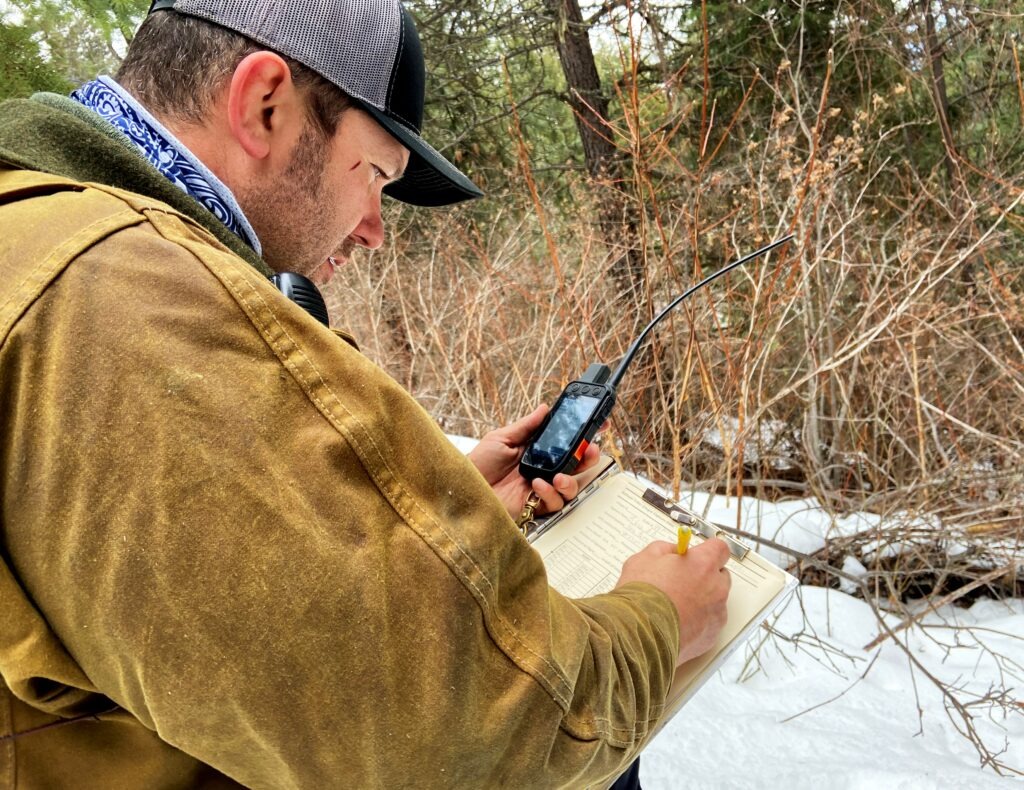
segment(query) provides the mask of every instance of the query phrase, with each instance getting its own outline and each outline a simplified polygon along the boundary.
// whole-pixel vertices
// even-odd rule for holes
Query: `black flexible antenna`
[[[608,383],[613,390],[617,388],[628,367],[640,346],[650,332],[670,311],[696,291],[735,268],[765,254],[792,239],[795,235],[789,234],[729,264],[710,275],[686,291],[675,299],[653,319],[631,345]]]

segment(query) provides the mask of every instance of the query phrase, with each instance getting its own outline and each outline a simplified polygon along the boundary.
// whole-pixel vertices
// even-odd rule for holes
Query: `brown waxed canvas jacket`
[[[660,717],[678,649],[677,613],[666,596],[644,583],[587,600],[570,601],[548,587],[543,567],[485,481],[406,392],[359,352],[276,292],[261,260],[95,120],[54,96],[0,105],[0,676],[0,788],[342,787],[573,787],[606,784],[633,758]]]

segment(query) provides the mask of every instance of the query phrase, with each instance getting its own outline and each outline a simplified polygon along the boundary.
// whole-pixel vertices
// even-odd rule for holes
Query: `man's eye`
[[[385,172],[379,167],[375,165],[371,165],[374,179],[379,179],[386,178]]]

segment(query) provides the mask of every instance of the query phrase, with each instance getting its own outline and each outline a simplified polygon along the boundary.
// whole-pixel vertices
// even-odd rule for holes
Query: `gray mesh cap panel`
[[[389,133],[411,152],[404,178],[383,188],[386,194],[405,202],[423,206],[447,205],[483,195],[480,189],[418,134],[423,115],[425,87],[425,66],[422,49],[413,19],[397,0],[153,0],[149,13],[171,9],[225,27],[307,66],[346,92]]]
[[[398,0],[209,0],[178,0],[174,6],[178,11],[214,22],[248,37],[304,64],[354,97],[383,110],[400,40],[401,16]]]

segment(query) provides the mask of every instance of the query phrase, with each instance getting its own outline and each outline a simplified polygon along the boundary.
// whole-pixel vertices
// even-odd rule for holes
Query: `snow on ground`
[[[1008,716],[1002,708],[984,704],[972,709],[979,736],[1003,763],[1024,771],[1024,601],[980,601],[968,610],[949,607],[923,617],[922,626],[898,633],[921,667],[914,667],[904,650],[890,639],[870,650],[864,649],[881,631],[870,605],[839,591],[802,585],[771,624],[773,634],[763,629],[746,648],[738,651],[649,745],[640,764],[644,789],[697,788],[846,788],[852,790],[1004,787],[1008,781],[980,767],[978,753],[947,714],[942,693],[925,673],[957,688],[961,702],[983,697],[993,688],[1011,688],[1016,705]],[[771,503],[746,498],[738,509],[736,500],[688,492],[679,501],[716,522],[741,528],[803,553],[820,549],[827,537],[853,534],[878,527],[879,516],[860,513],[835,519],[811,499]],[[784,567],[790,559],[769,547],[758,549],[768,558]],[[900,619],[893,616],[886,619],[894,627]]]
[[[992,689],[1011,689],[1008,715],[1002,707],[982,704],[970,709],[983,743],[1004,763],[1024,772],[1024,600],[1001,602],[982,599],[969,609],[946,607],[922,618],[921,625],[898,633],[921,667],[914,667],[905,651],[890,638],[870,650],[863,649],[879,634],[879,625],[868,603],[836,590],[802,586],[770,622],[772,631],[761,630],[745,648],[738,650],[647,747],[641,759],[641,781],[645,790],[676,790],[680,788],[829,788],[833,790],[938,790],[1006,787],[1009,781],[979,767],[979,755],[946,713],[942,693],[925,673],[956,688],[961,702],[982,697]],[[695,493],[682,495],[678,501],[715,522],[742,528],[804,553],[814,552],[828,536],[853,534],[878,526],[878,516],[857,513],[836,520],[810,499],[771,503],[746,498],[738,510],[735,500]],[[785,567],[788,557],[764,547],[762,554]],[[475,441],[452,438],[466,452]],[[886,621],[894,627],[900,619],[892,615]]]
[[[920,672],[911,670],[906,654],[889,640],[870,652],[861,649],[879,633],[875,617],[866,603],[839,591],[803,586],[773,624],[778,636],[760,635],[744,650],[738,651],[648,746],[640,763],[644,790],[679,788],[865,788],[984,788],[1005,786],[1007,780],[979,768],[977,753],[946,716],[940,691]],[[955,634],[937,614],[926,617],[926,630],[914,629],[909,636],[910,651],[932,673],[945,682],[963,684],[982,695],[1001,678],[994,657],[978,646],[972,634],[994,652],[1024,664],[1024,601],[1004,603],[981,601],[969,610],[939,612],[975,630]],[[985,708],[976,709],[979,730],[993,751],[1008,747],[1001,760],[1024,770],[1024,710],[1008,719],[988,720]],[[1019,703],[1023,682],[1009,679]],[[1024,674],[1019,665],[1009,668],[1020,679]],[[763,637],[754,659],[751,648]]]

